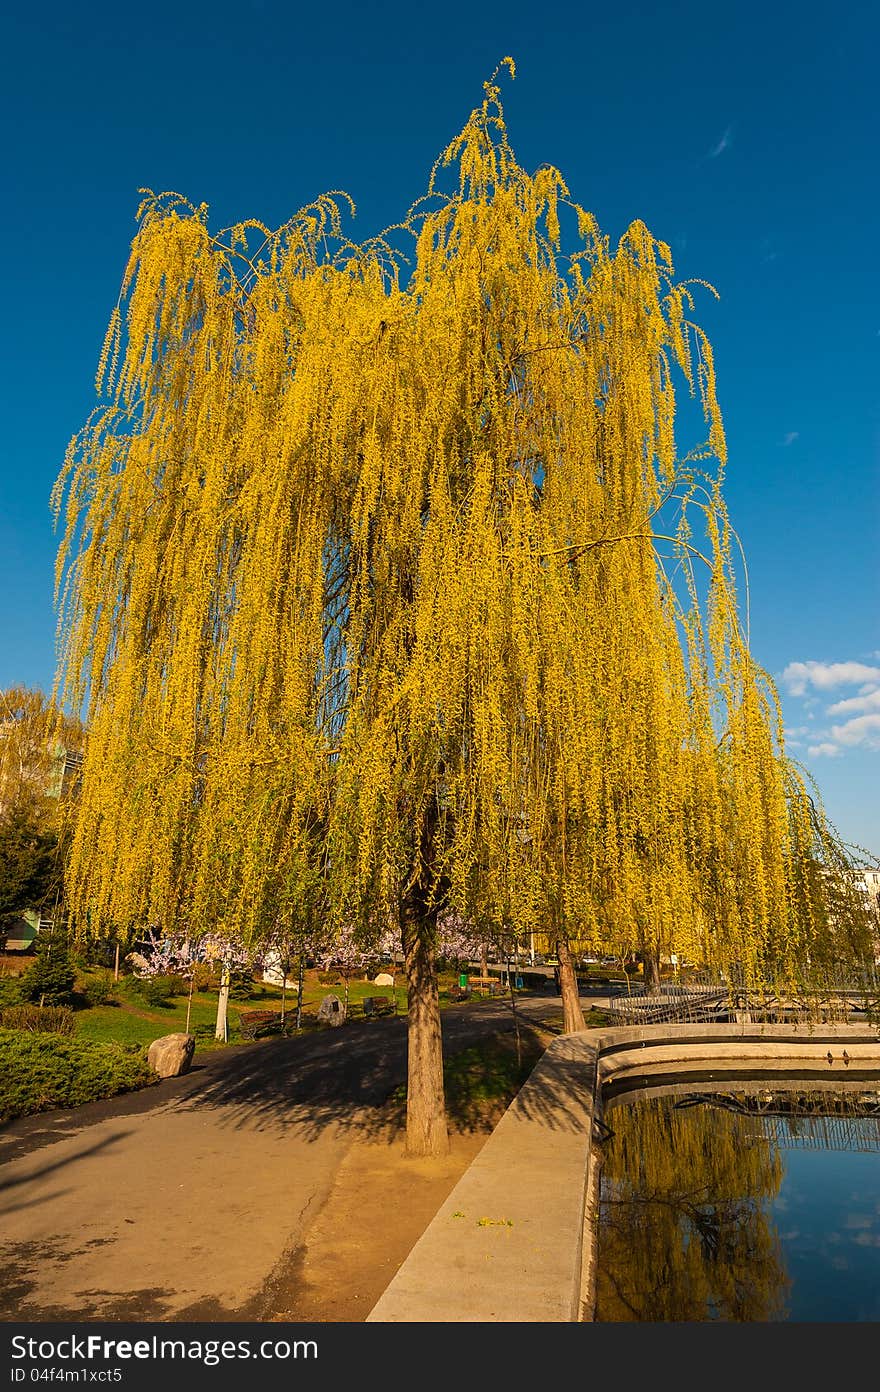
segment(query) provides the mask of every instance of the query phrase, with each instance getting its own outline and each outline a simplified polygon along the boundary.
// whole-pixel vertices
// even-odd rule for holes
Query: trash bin
[[[459,977],[459,986],[461,990],[467,990],[468,986],[468,974],[462,973]]]

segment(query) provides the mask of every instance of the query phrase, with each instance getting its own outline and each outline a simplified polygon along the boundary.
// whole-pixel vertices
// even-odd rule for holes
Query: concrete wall
[[[821,1070],[824,1076],[846,1077],[849,1069],[874,1070],[880,1083],[880,1032],[868,1026],[743,1025],[660,1025],[584,1032],[554,1040],[475,1160],[453,1190],[367,1318],[373,1322],[566,1322],[591,1317],[591,1290],[595,1256],[595,1224],[598,1196],[598,1165],[592,1164],[594,1125],[601,1125],[601,1090],[612,1083],[637,1084],[690,1071],[775,1073],[777,1077],[798,1069]]]

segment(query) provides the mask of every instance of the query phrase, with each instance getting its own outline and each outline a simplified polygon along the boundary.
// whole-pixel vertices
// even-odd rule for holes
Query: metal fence
[[[786,990],[756,989],[709,972],[689,973],[686,979],[663,981],[659,992],[647,994],[642,984],[634,985],[622,994],[618,994],[604,1009],[614,1021],[623,1024],[726,1022],[759,1023],[865,1023],[880,1025],[880,976],[876,968],[866,967],[857,978],[841,974],[839,979],[826,975],[823,981]]]
[[[830,1093],[826,1090],[814,1092],[784,1088],[750,1093],[695,1093],[675,1105],[679,1108],[701,1105],[732,1111],[749,1118],[756,1134],[780,1147],[809,1150],[834,1150],[844,1152],[874,1153],[880,1151],[880,1091],[870,1088],[864,1090]]]

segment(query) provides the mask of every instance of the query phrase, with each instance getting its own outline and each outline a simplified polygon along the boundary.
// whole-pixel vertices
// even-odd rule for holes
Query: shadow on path
[[[94,1155],[120,1141],[129,1133],[125,1131],[117,1131],[92,1145],[66,1155],[61,1159],[11,1179],[0,1179],[0,1196],[18,1186],[33,1183],[58,1170]],[[16,1203],[1,1204],[0,1214],[8,1214],[60,1196],[64,1191],[55,1191],[42,1195],[37,1199]]]

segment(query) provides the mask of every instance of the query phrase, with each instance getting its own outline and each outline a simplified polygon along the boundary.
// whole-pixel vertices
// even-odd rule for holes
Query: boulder
[[[162,1078],[174,1077],[187,1073],[192,1062],[196,1041],[193,1035],[181,1032],[167,1035],[154,1040],[149,1047],[147,1056],[150,1067]]]
[[[324,997],[321,1002],[317,1012],[317,1019],[334,1027],[340,1026],[344,1022],[345,1016],[345,1006],[338,996],[330,994]]]
[[[394,986],[394,978],[389,973],[381,972],[375,977],[374,982],[377,986]]]

